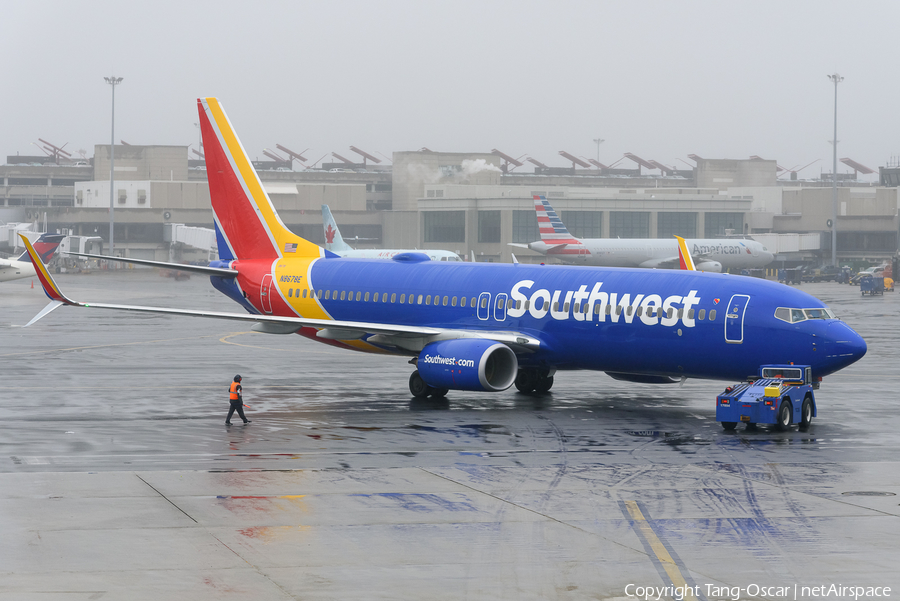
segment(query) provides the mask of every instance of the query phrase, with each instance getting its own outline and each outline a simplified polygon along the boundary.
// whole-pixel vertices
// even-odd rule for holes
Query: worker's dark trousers
[[[242,400],[236,401],[230,401],[230,409],[226,418],[226,422],[230,422],[233,415],[236,411],[242,420],[246,422],[247,420],[244,414],[242,407]]]

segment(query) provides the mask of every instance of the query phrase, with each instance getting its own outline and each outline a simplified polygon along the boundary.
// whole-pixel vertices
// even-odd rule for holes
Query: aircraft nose
[[[829,324],[826,335],[827,341],[827,353],[830,365],[829,371],[833,372],[848,366],[862,358],[867,353],[867,345],[864,339],[844,322],[835,321]]]

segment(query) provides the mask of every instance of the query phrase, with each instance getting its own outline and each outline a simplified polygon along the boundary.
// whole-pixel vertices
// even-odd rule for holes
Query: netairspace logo
[[[461,367],[474,367],[475,363],[474,360],[468,359],[458,359],[454,357],[443,357],[439,355],[425,355],[423,362],[428,363]]]
[[[742,598],[791,599],[789,600],[828,598],[853,600],[891,597],[891,587],[859,586],[846,586],[839,584],[812,586],[799,585],[769,586],[750,584],[744,587],[708,584],[691,586],[638,586],[630,583],[624,590],[627,598],[638,599],[645,601],[660,601],[671,598],[677,601],[694,600],[704,597],[710,601],[719,600],[737,601]]]

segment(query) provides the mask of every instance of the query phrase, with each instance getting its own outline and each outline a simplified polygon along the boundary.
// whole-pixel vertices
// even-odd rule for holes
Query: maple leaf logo
[[[326,243],[331,244],[333,243],[335,235],[337,231],[329,224],[326,229],[325,232],[326,239]]]

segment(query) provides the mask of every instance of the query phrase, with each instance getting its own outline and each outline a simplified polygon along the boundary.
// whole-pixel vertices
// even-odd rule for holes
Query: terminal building
[[[530,251],[508,245],[539,240],[533,195],[546,196],[574,236],[586,238],[640,238],[753,236],[776,253],[777,267],[831,262],[832,189],[830,174],[818,180],[779,179],[777,162],[756,157],[741,160],[693,158],[696,168],[677,171],[630,154],[634,169],[616,169],[560,152],[573,166],[555,169],[533,160],[535,170],[497,151],[486,153],[446,153],[423,150],[393,153],[391,166],[344,162],[323,165],[322,169],[293,170],[290,163],[275,161],[254,162],[264,187],[286,225],[303,237],[323,245],[321,204],[329,204],[346,240],[360,247],[447,249],[480,261],[503,261],[540,262],[547,258]],[[215,253],[214,237],[196,232],[213,228],[204,161],[189,160],[188,147],[116,145],[113,192],[116,255],[145,259],[189,261],[210,259]],[[96,145],[92,158],[79,161],[12,156],[0,168],[0,223],[46,222],[49,230],[98,239],[104,253],[109,239],[110,179],[110,145]],[[896,178],[883,175],[879,186],[838,175],[837,255],[841,264],[879,263],[897,256],[899,223]],[[11,252],[17,241],[10,228],[5,237],[0,232],[0,252]]]

